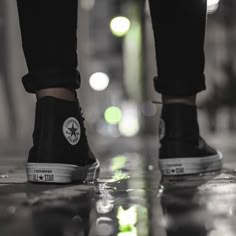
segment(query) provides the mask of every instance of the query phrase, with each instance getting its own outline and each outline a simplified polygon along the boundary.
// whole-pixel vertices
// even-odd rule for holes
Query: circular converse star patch
[[[66,119],[64,123],[63,124],[63,133],[68,142],[72,145],[76,145],[79,141],[80,140],[81,130],[80,125],[77,119],[71,117],[67,119]]]

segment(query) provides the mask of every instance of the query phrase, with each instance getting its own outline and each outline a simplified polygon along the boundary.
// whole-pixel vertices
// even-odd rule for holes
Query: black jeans
[[[23,83],[26,91],[33,93],[40,89],[54,87],[60,87],[79,88],[80,84],[80,77],[77,68],[76,38],[77,20],[77,10],[78,4],[77,0],[42,0],[38,1],[26,0],[17,0],[20,22],[22,36],[23,48],[28,67],[29,73],[23,77]],[[158,72],[158,76],[154,80],[154,84],[157,91],[162,94],[173,96],[190,96],[199,92],[205,89],[204,66],[204,42],[206,18],[206,5],[207,0],[179,0],[175,1],[159,0],[149,0],[153,26],[156,50]]]

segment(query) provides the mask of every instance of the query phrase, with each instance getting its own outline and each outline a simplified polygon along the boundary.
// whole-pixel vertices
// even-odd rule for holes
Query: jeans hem
[[[167,78],[154,77],[154,86],[156,91],[164,95],[171,96],[191,96],[196,94],[206,89],[205,79],[205,75],[204,74],[202,75],[197,77],[195,76],[196,79],[180,80],[179,79],[175,81],[166,79]]]
[[[61,87],[77,89],[80,87],[80,73],[76,69],[68,70],[57,69],[53,70],[48,70],[32,71],[30,72],[22,78],[22,82],[25,89],[28,93],[34,93],[38,90],[48,88],[61,88]]]

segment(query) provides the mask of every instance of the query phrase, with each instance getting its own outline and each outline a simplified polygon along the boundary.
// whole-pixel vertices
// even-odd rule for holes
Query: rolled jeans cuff
[[[30,93],[34,93],[38,90],[48,88],[69,88],[78,89],[80,86],[80,75],[78,70],[74,69],[56,69],[52,70],[49,70],[31,71],[21,79],[24,87],[26,91]]]
[[[205,79],[205,75],[203,74],[195,78],[194,80],[193,78],[189,79],[190,78],[183,80],[179,79],[175,81],[176,80],[169,80],[165,78],[155,77],[154,78],[154,86],[156,91],[164,95],[171,96],[191,96],[196,94],[206,89]]]

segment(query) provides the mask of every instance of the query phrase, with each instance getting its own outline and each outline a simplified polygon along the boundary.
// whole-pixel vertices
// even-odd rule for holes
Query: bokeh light
[[[208,13],[214,13],[218,8],[220,0],[207,0],[207,7]]]
[[[110,23],[110,27],[111,31],[115,36],[120,37],[124,36],[129,31],[130,27],[131,24],[129,19],[125,17],[121,16],[120,16],[113,18]]]
[[[136,104],[131,102],[126,102],[122,107],[122,119],[120,123],[119,124],[119,128],[120,134],[126,137],[132,137],[137,135],[140,130],[140,126],[139,115]]]
[[[105,120],[108,124],[117,124],[121,121],[122,117],[122,113],[120,108],[113,106],[109,107],[105,110],[104,116]]]
[[[96,91],[102,91],[106,89],[108,87],[109,83],[109,76],[106,74],[101,72],[97,72],[93,74],[92,74],[89,80],[89,83],[92,89]]]

